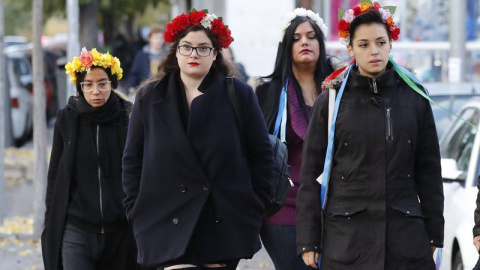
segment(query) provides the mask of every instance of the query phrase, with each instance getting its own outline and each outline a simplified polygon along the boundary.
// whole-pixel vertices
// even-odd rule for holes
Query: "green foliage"
[[[366,3],[370,5],[371,7],[373,4],[371,0],[361,0],[361,3]]]
[[[338,21],[342,20],[345,12],[345,10],[341,9],[339,9],[338,12]]]
[[[389,10],[391,15],[392,15],[394,14],[396,10],[396,6],[384,6],[383,9]]]
[[[4,3],[5,10],[4,11],[4,27],[5,35],[25,35],[29,36],[31,33],[26,29],[31,29],[32,25],[31,19],[32,17],[32,4],[31,0],[29,1],[9,0],[5,0]]]

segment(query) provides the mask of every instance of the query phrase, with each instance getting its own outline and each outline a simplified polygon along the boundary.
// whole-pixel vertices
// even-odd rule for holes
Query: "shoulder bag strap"
[[[232,76],[227,76],[227,94],[229,101],[233,108],[236,120],[237,125],[240,133],[240,137],[242,146],[245,151],[244,139],[244,135],[242,121],[242,116],[240,112],[240,107],[236,92],[234,86],[234,77]]]

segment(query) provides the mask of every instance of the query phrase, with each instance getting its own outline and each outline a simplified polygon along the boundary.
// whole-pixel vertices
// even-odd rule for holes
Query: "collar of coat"
[[[374,92],[373,85],[373,81],[375,80],[377,87],[378,92],[387,87],[393,86],[399,83],[399,79],[396,74],[392,64],[388,62],[386,72],[380,76],[374,79],[367,77],[359,74],[358,67],[356,66],[353,67],[350,75],[351,77],[349,82],[352,87],[356,87],[365,89],[369,89],[369,91]],[[333,79],[329,81],[324,83],[325,89],[332,88],[336,89],[340,87],[345,77],[347,69],[340,73]]]

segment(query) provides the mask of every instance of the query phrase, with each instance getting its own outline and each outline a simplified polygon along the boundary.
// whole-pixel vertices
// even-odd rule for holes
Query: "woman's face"
[[[351,56],[356,59],[360,74],[372,78],[376,78],[385,72],[389,56],[392,46],[387,33],[385,26],[379,23],[373,23],[369,24],[365,24],[358,27],[355,32],[352,44],[347,47],[350,55]]]
[[[97,68],[93,67],[85,76],[82,83],[81,82],[83,94],[86,100],[92,107],[97,108],[102,107],[108,100],[111,94],[111,83],[107,74],[102,68]]]
[[[212,42],[204,31],[192,31],[179,41],[178,46],[182,48],[177,48],[176,55],[181,74],[185,75],[185,76],[197,79],[202,79],[209,71],[216,58],[217,53],[213,48]],[[190,55],[181,55],[184,54],[188,54],[188,50],[192,51]],[[209,54],[208,56],[200,56],[199,53],[202,55]],[[198,49],[191,49],[196,48]]]
[[[306,21],[298,25],[294,33],[293,41],[291,50],[292,54],[293,65],[312,64],[316,64],[319,58],[320,50],[320,45],[314,29],[310,23]]]

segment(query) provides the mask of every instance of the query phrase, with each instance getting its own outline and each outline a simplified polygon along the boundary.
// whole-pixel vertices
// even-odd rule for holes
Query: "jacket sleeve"
[[[256,97],[252,89],[246,85],[242,84],[245,87],[237,87],[241,83],[236,80],[236,89],[241,88],[247,95],[246,99],[241,103],[245,104],[244,108],[242,111],[243,115],[242,120],[245,128],[243,130],[248,162],[254,191],[261,201],[266,204],[272,196],[271,181],[273,181],[274,167],[273,152],[264,120]]]
[[[138,91],[130,118],[128,129],[126,143],[123,156],[122,165],[122,177],[123,189],[125,194],[124,205],[126,209],[127,219],[131,222],[132,210],[135,204],[139,192],[143,160],[144,136],[144,124],[142,114],[142,105],[143,97],[141,97],[143,91]]]
[[[63,114],[63,110],[59,110],[57,113],[56,120],[54,127],[53,141],[49,166],[47,177],[47,185],[45,201],[46,206],[45,219],[45,223],[48,217],[54,189],[57,178],[60,161],[63,153],[64,147],[64,139],[61,132],[60,127],[61,119]]]
[[[320,252],[321,243],[322,221],[322,211],[320,205],[320,185],[316,180],[323,171],[324,162],[327,145],[328,107],[328,91],[324,91],[315,102],[303,149],[302,164],[300,179],[300,185],[296,199],[297,216],[296,223],[297,249],[298,254],[308,251],[316,251]]]
[[[416,186],[422,208],[422,212],[425,217],[425,222],[432,246],[443,247],[444,233],[444,216],[443,218],[444,204],[443,183],[442,181],[440,159],[441,160],[437,134],[432,111],[430,104],[425,99],[424,103],[425,105],[420,117],[423,116],[416,145],[414,170],[415,174]]]
[[[134,87],[132,88],[138,87],[141,81],[141,77],[142,67],[141,62],[142,58],[141,56],[141,52],[139,52],[135,57],[130,71],[128,79],[129,87]]]
[[[474,212],[474,220],[475,224],[473,228],[473,237],[480,235],[480,176],[477,181],[477,188],[479,191],[477,194],[476,204],[476,208]]]

